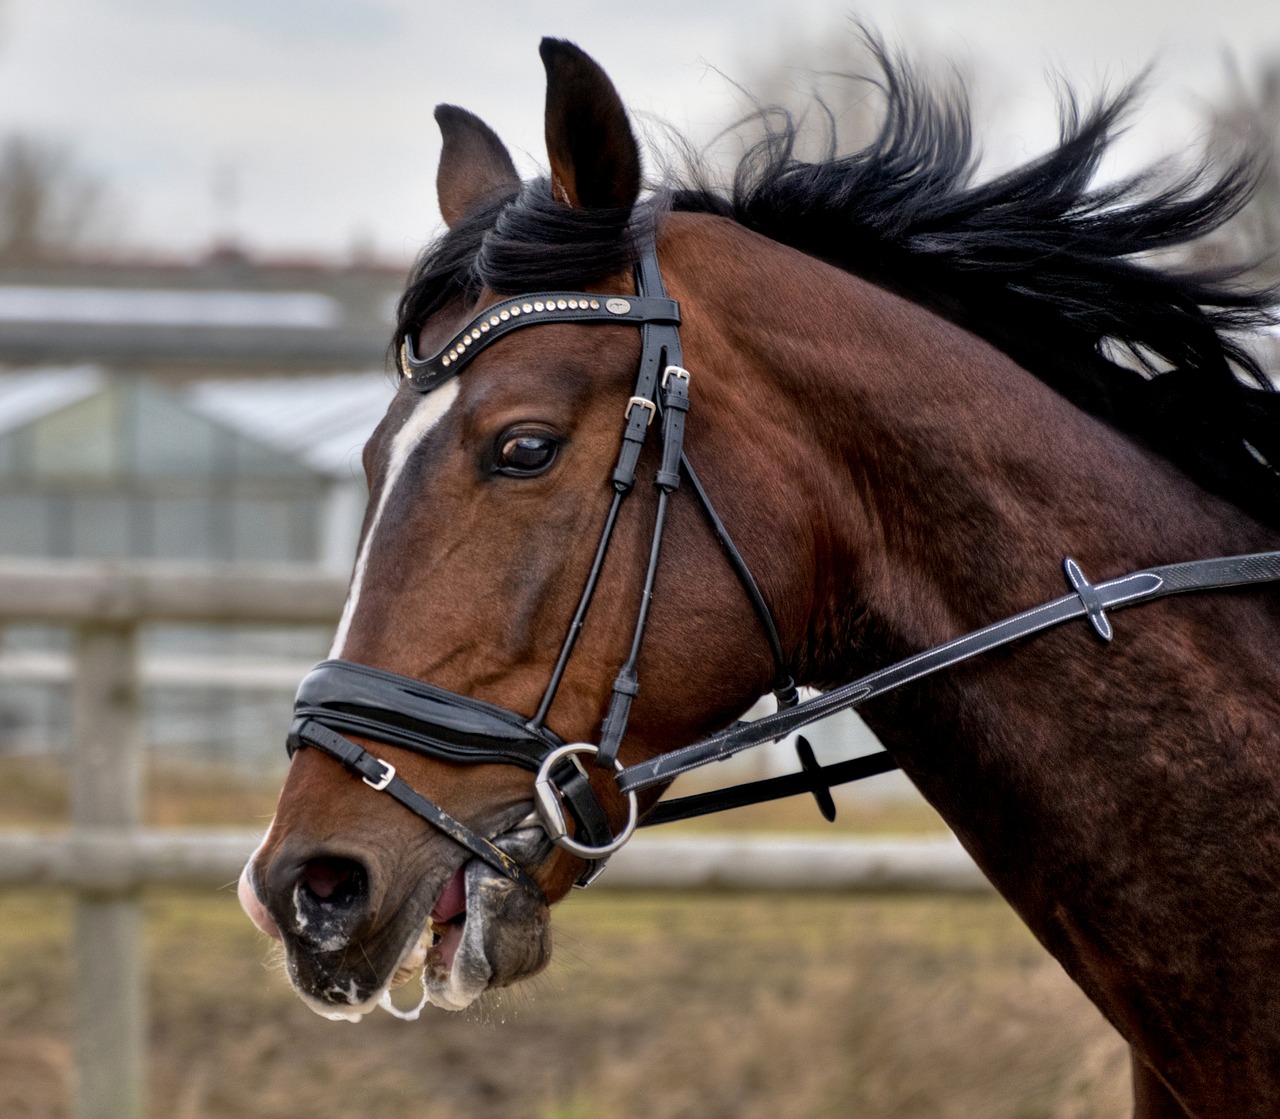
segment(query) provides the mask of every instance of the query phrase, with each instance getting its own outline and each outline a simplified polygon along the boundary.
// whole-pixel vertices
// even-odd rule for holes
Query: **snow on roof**
[[[133,326],[172,326],[250,328],[333,329],[341,325],[345,314],[341,302],[328,295],[312,292],[255,292],[216,290],[133,289],[0,285],[0,322],[66,323]]]
[[[13,430],[47,414],[91,396],[101,390],[106,382],[104,373],[97,366],[81,365],[69,367],[54,367],[0,374],[0,433]]]
[[[270,379],[202,382],[188,390],[187,400],[195,411],[298,458],[317,471],[341,478],[361,478],[360,451],[386,410],[396,389],[385,372],[379,369],[356,373]]]

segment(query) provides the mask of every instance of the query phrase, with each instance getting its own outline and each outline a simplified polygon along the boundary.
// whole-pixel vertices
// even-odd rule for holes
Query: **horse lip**
[[[478,857],[468,858],[461,868],[464,889],[462,909],[454,913],[456,898],[441,910],[441,900],[454,879],[446,880],[433,902],[431,912],[450,918],[462,913],[461,938],[446,969],[439,952],[429,949],[422,979],[427,1000],[441,1009],[460,1010],[470,1006],[491,984],[495,977],[486,942],[487,919],[492,911],[500,906],[503,893],[523,888]],[[529,824],[529,805],[517,805],[500,815],[501,824],[492,841],[527,869],[539,863],[554,849],[544,830]],[[409,940],[400,959],[407,959],[418,941]]]

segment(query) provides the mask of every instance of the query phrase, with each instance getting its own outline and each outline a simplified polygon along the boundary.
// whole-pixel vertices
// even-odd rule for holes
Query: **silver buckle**
[[[368,776],[361,777],[364,782],[376,791],[382,791],[387,788],[396,775],[396,768],[381,758],[374,757],[374,760],[384,767],[385,773],[376,781],[371,780]]]
[[[653,401],[636,396],[629,398],[627,407],[625,411],[625,416],[629,420],[631,411],[633,407],[638,406],[647,410],[646,426],[651,426],[656,410],[656,406]]]
[[[534,783],[534,803],[539,821],[554,844],[583,859],[596,860],[605,858],[617,851],[630,839],[638,823],[638,804],[635,792],[627,792],[628,820],[622,831],[612,841],[599,847],[593,847],[579,842],[570,837],[564,810],[560,802],[559,794],[550,777],[551,769],[565,757],[572,757],[575,764],[581,766],[577,759],[578,754],[596,755],[599,747],[586,743],[576,743],[559,747],[544,758]],[[621,762],[615,759],[615,769],[620,772],[623,768]]]
[[[662,378],[661,387],[665,390],[669,378],[674,377],[682,379],[687,383],[690,379],[690,375],[687,369],[676,365],[670,365],[665,368]]]

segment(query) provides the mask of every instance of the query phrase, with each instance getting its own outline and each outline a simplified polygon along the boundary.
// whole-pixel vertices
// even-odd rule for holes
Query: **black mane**
[[[1280,529],[1280,393],[1234,336],[1272,321],[1275,291],[1236,285],[1234,272],[1179,271],[1142,259],[1153,252],[1185,246],[1221,226],[1248,201],[1256,175],[1247,159],[1215,174],[1206,166],[1161,187],[1152,172],[1091,190],[1097,167],[1135,93],[1132,86],[1082,112],[1074,98],[1065,99],[1060,142],[1049,154],[993,180],[978,183],[968,105],[961,93],[939,94],[873,41],[886,107],[878,133],[865,148],[840,156],[832,138],[825,158],[807,163],[794,154],[800,132],[788,114],[775,110],[756,115],[766,134],[742,157],[729,190],[717,189],[695,170],[668,184],[636,214],[568,210],[552,198],[545,179],[478,212],[426,250],[399,305],[398,339],[455,297],[473,298],[484,285],[504,294],[583,286],[622,272],[635,260],[637,243],[663,209],[716,214],[898,292],[987,339],[1068,399],[1165,455],[1205,486]]]

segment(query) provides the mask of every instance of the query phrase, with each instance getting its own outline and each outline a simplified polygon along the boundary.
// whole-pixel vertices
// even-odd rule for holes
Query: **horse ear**
[[[640,153],[620,97],[607,75],[595,61],[572,43],[544,37],[539,49],[547,74],[545,131],[554,195],[572,207],[586,209],[631,208],[638,198],[641,182]]]
[[[495,195],[511,193],[519,189],[520,180],[508,151],[495,133],[475,115],[457,106],[442,104],[436,107],[434,115],[443,136],[443,147],[437,175],[438,205],[446,223],[451,228],[482,201]]]

